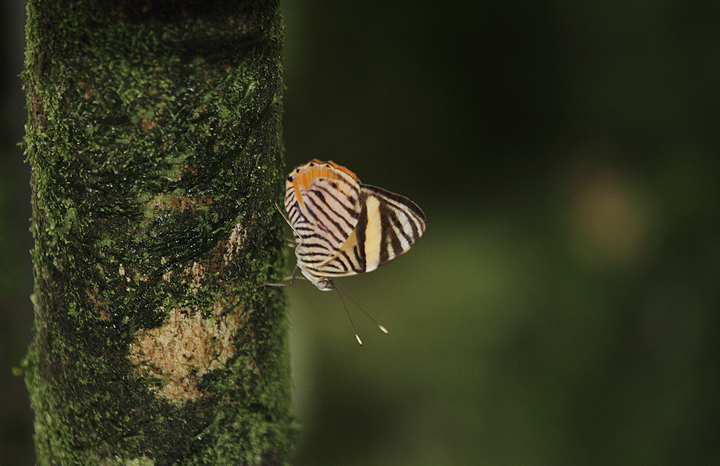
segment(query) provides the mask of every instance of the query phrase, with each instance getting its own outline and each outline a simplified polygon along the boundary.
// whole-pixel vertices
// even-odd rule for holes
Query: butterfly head
[[[322,277],[314,283],[317,288],[322,291],[329,291],[334,289],[333,283],[331,279],[326,277]]]

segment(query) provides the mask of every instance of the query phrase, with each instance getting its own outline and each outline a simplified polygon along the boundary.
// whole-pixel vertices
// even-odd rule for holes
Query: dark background
[[[331,159],[352,169],[361,180],[410,197],[426,211],[428,232],[412,252],[371,274],[336,281],[391,332],[384,336],[346,299],[365,346],[357,346],[337,296],[300,281],[289,289],[295,411],[304,425],[294,465],[641,465],[720,464],[720,337],[720,3],[713,1],[586,1],[435,2],[284,0],[286,26],[284,135],[288,170],[313,158]],[[23,31],[22,2],[5,0],[0,11],[3,53],[0,93],[0,401],[0,464],[30,464],[32,423],[24,383],[9,372],[23,355],[30,336],[29,170],[18,147],[26,117],[18,74],[22,69]]]

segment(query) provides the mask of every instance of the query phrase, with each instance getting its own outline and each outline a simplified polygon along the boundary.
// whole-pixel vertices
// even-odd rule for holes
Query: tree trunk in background
[[[38,465],[282,464],[286,461],[294,430],[289,412],[290,389],[287,326],[282,293],[270,286],[253,290],[254,285],[281,279],[281,218],[274,209],[282,178],[280,133],[282,26],[278,1],[178,1],[30,0],[28,5],[26,90],[28,98],[27,152],[32,168],[35,293],[35,338],[23,365],[34,411]]]

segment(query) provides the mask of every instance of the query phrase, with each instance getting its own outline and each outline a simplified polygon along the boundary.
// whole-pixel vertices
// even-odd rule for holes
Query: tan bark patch
[[[235,250],[240,248],[247,236],[247,232],[239,222],[234,227],[229,238],[227,242],[225,254],[224,252],[223,257],[223,261],[226,266],[232,261]]]
[[[165,212],[174,210],[178,210],[182,213],[188,210],[196,211],[198,206],[206,206],[212,204],[212,199],[205,197],[194,197],[178,196],[173,193],[162,193],[154,196],[144,203],[145,207],[150,210],[145,214],[149,218],[155,218],[155,212]],[[182,173],[196,171],[195,169],[191,169],[183,165],[179,165],[173,173],[168,173],[168,178],[176,180],[182,179]]]
[[[87,292],[88,296],[88,300],[91,305],[93,310],[98,314],[100,319],[106,322],[110,320],[110,316],[107,311],[107,304],[104,298],[100,292],[97,284],[92,284],[92,291],[88,290]]]
[[[232,342],[237,329],[237,317],[229,318],[202,319],[202,313],[197,310],[190,311],[177,307],[172,309],[166,322],[160,327],[139,331],[130,347],[129,358],[136,371],[137,375],[148,378],[156,382],[150,389],[160,396],[174,402],[183,403],[197,399],[202,395],[197,389],[197,382],[202,375],[225,366],[226,361],[233,356],[236,349]]]
[[[144,132],[148,132],[155,128],[157,124],[154,120],[150,120],[150,119],[145,118],[141,120],[141,127]]]
[[[194,261],[191,267],[189,266],[185,267],[184,271],[186,276],[190,277],[189,286],[191,292],[195,295],[201,286],[203,277],[205,272],[205,268],[199,263]]]

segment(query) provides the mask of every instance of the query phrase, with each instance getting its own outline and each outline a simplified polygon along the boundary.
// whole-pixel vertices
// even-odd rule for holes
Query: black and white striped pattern
[[[297,245],[296,249],[297,263],[303,274],[321,290],[332,289],[331,277],[347,276],[374,270],[409,250],[420,238],[425,230],[425,217],[421,209],[407,198],[373,186],[361,184],[355,175],[345,168],[331,162],[314,161],[297,168],[287,177],[285,205]]]

